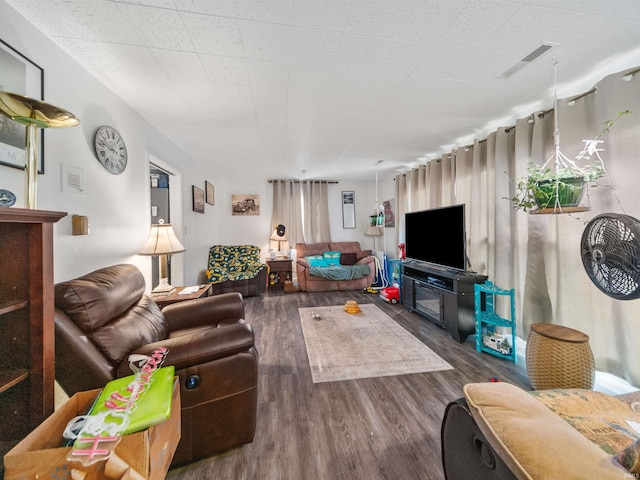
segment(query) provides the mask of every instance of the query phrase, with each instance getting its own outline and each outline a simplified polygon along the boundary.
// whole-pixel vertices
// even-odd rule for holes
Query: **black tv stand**
[[[483,275],[448,269],[439,266],[413,261],[402,263],[402,287],[403,303],[406,309],[417,313],[432,321],[449,332],[451,336],[460,343],[464,343],[468,335],[475,334],[474,297],[474,283],[485,283],[487,277]]]

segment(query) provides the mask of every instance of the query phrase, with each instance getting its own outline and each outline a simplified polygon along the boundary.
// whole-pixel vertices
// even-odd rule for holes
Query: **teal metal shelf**
[[[516,350],[515,294],[515,289],[506,290],[498,287],[489,280],[482,284],[474,284],[474,299],[476,346],[477,352],[484,352],[517,363]],[[496,296],[505,296],[509,297],[510,309],[509,307],[510,318],[503,318],[495,312]],[[495,330],[499,327],[511,330],[508,334],[499,333]]]

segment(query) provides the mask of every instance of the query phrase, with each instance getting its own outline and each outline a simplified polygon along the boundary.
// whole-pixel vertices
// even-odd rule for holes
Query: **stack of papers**
[[[197,293],[199,289],[199,286],[188,286],[190,287],[186,287],[179,292],[179,294],[183,294],[185,295],[190,294]]]

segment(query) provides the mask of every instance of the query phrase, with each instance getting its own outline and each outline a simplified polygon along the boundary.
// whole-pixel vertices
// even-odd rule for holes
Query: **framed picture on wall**
[[[206,181],[205,182],[206,203],[211,204],[209,205],[214,205],[214,185]]]
[[[193,211],[199,213],[204,213],[205,207],[205,191],[196,186],[192,186]]]
[[[259,195],[255,194],[232,194],[231,204],[232,202],[232,215],[260,215],[260,204]]]
[[[44,70],[5,42],[0,39],[0,90],[14,93],[38,100],[44,100]],[[0,114],[0,164],[19,169],[24,169],[26,164],[25,154],[26,134],[26,127]],[[44,173],[44,129],[40,129],[38,160],[38,173]]]
[[[385,228],[391,228],[395,227],[395,199],[391,199],[383,201],[384,215],[384,224]]]
[[[355,213],[355,195],[354,191],[342,191],[342,203],[343,225],[343,229],[352,229],[356,228]]]

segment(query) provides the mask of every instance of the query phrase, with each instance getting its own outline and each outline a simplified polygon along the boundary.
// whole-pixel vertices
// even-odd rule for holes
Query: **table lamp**
[[[36,209],[36,188],[38,168],[37,153],[37,128],[64,128],[78,125],[81,121],[72,114],[60,108],[41,101],[4,91],[0,91],[0,112],[16,122],[26,126],[25,155],[26,187],[25,191],[27,208]]]
[[[161,223],[157,224],[153,224],[147,241],[143,248],[138,253],[142,255],[160,256],[160,262],[159,283],[151,292],[155,294],[169,294],[175,289],[169,284],[168,277],[168,256],[172,254],[184,252],[185,249],[176,236],[170,224]]]
[[[278,249],[276,254],[279,256],[282,256],[282,243],[288,241],[285,232],[285,225],[279,224],[274,230],[270,237],[270,241],[278,241]]]

